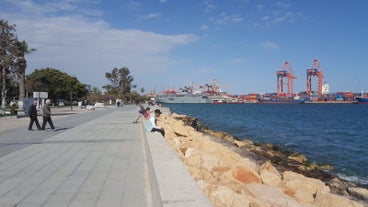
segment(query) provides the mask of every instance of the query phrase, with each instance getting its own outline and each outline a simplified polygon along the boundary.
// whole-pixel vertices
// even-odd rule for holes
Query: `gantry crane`
[[[279,96],[283,96],[285,95],[284,90],[283,88],[284,82],[283,78],[286,77],[287,79],[287,93],[286,95],[292,97],[293,95],[293,79],[296,79],[297,77],[293,75],[293,74],[290,63],[287,61],[286,61],[283,66],[282,70],[278,71],[277,72],[277,95]]]
[[[312,90],[312,76],[317,76],[318,78],[318,98],[320,99],[322,96],[322,92],[323,76],[322,71],[320,68],[320,64],[318,60],[316,59],[315,59],[312,64],[311,68],[309,69],[307,69],[307,77],[306,90],[307,94],[311,95],[313,91]]]

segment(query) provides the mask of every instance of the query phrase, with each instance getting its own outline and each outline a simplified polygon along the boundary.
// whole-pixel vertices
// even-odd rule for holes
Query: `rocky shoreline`
[[[333,166],[325,165],[321,166],[308,162],[307,158],[299,153],[283,150],[272,144],[260,144],[254,143],[249,140],[239,140],[224,132],[214,131],[201,124],[201,132],[197,132],[189,125],[194,118],[174,113],[160,117],[159,124],[165,128],[167,141],[175,150],[191,174],[211,201],[214,206],[234,207],[239,206],[329,206],[368,206],[368,190],[360,187],[354,183],[343,180],[327,172]]]

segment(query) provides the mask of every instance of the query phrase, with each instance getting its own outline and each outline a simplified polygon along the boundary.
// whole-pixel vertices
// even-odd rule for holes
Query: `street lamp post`
[[[71,111],[73,111],[73,105],[72,107],[73,101],[73,84],[72,81],[70,87],[71,91],[70,96],[70,101],[71,103],[70,102]],[[73,79],[75,79],[75,74],[72,75]]]
[[[71,104],[70,102],[71,111],[73,111],[73,105],[72,107],[73,99],[73,95],[72,97],[73,92],[73,88],[71,86],[71,91],[70,96]]]

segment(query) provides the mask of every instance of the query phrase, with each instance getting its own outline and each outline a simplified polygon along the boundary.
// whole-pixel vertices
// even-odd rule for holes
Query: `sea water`
[[[224,131],[240,139],[248,139],[260,143],[271,143],[287,149],[296,151],[305,155],[309,161],[319,164],[329,164],[333,165],[334,169],[331,173],[339,176],[344,179],[355,182],[367,188],[368,186],[368,105],[352,104],[237,104],[164,104],[173,112],[198,118],[198,120],[214,130]]]

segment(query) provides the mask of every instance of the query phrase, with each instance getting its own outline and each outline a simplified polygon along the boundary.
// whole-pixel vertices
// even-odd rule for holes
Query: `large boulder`
[[[261,179],[259,177],[257,173],[252,170],[248,168],[246,168],[242,166],[237,165],[232,168],[232,174],[233,176],[236,180],[246,184],[253,183],[261,183]]]
[[[327,186],[321,181],[317,179],[309,178],[297,173],[289,171],[285,171],[282,175],[283,179],[279,186],[280,186],[285,194],[290,196],[297,200],[299,203],[304,204],[312,204],[314,201],[314,196],[316,195],[317,191],[329,193],[330,191],[329,187]]]
[[[342,196],[326,192],[321,191],[317,191],[313,205],[320,207],[364,207],[364,205],[348,199]]]
[[[213,206],[220,207],[241,207],[250,206],[250,200],[245,196],[241,194],[239,194],[235,192],[231,189],[225,186],[207,186],[204,190],[205,193],[209,198],[212,202]]]
[[[368,190],[363,188],[353,187],[352,187],[348,188],[348,190],[349,194],[353,196],[361,199],[367,202],[368,202]],[[368,204],[367,205],[368,207]]]
[[[270,161],[268,161],[261,165],[258,171],[258,172],[263,184],[265,184],[273,186],[277,186],[281,183],[282,177],[280,173],[278,171],[272,164]]]
[[[270,186],[261,184],[253,183],[254,184],[249,184],[245,187],[238,191],[250,198],[253,204],[252,206],[260,206],[285,207],[300,207],[305,206],[300,204],[295,200],[291,197],[284,194],[283,193],[278,187],[274,186]]]

